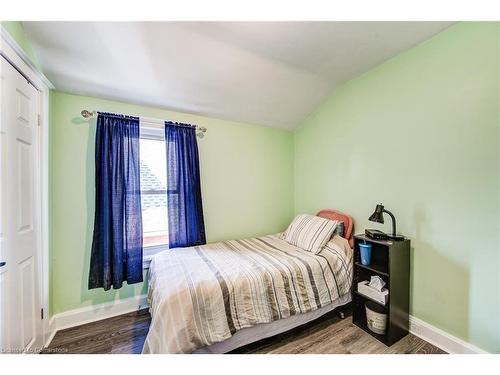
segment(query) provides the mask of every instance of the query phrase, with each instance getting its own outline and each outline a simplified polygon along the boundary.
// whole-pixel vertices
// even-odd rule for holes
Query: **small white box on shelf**
[[[362,281],[358,283],[357,291],[361,294],[378,302],[384,305],[387,303],[389,294],[389,290],[387,288],[383,288],[381,292],[369,286],[369,281]]]

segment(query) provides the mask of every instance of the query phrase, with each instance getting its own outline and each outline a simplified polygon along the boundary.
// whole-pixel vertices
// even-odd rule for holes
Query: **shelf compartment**
[[[353,324],[354,324],[368,333],[373,337],[380,341],[386,345],[390,345],[389,341],[388,330],[390,326],[389,316],[390,316],[388,305],[386,306],[381,305],[387,312],[388,317],[386,333],[384,334],[378,334],[372,331],[368,327],[366,317],[365,302],[366,300],[373,301],[373,300],[355,291],[354,292],[357,297],[354,304],[353,317]],[[378,302],[374,301],[376,303],[380,305]]]
[[[359,267],[370,271],[384,276],[389,277],[389,274],[387,270],[387,267],[384,267],[376,264],[364,265],[359,262],[355,262],[355,265]]]

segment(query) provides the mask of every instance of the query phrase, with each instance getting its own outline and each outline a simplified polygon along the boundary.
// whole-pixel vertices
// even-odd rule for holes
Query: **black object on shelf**
[[[405,240],[405,237],[397,234],[396,229],[396,220],[394,216],[390,211],[386,210],[382,204],[378,204],[373,214],[369,218],[369,220],[375,222],[384,224],[383,212],[387,213],[392,219],[392,234],[387,234],[388,238],[397,241],[401,241]],[[372,236],[367,233],[370,237],[377,239],[382,237]],[[377,232],[377,230],[367,230],[373,232]]]
[[[365,234],[369,237],[373,239],[386,240],[388,239],[388,235],[385,233],[379,230],[373,229],[365,229]]]
[[[385,240],[374,240],[362,234],[354,236],[354,248],[353,307],[353,323],[386,345],[390,346],[408,334],[409,328],[409,291],[410,269],[410,240],[397,241]],[[357,286],[359,282],[370,279],[374,275],[381,277],[386,283],[389,293],[388,302],[384,306],[369,297],[357,292]],[[378,334],[368,329],[365,304],[369,301],[378,304],[379,311],[385,311],[387,315],[387,320],[385,334]],[[371,264],[367,266],[361,264],[359,243],[372,243],[372,257]]]

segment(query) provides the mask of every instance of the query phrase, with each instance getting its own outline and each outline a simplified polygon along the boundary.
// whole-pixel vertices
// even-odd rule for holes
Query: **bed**
[[[316,216],[345,222],[344,239],[337,235],[333,236],[326,246],[317,254],[292,245],[284,240],[281,234],[238,240],[225,241],[206,245],[178,249],[156,255],[151,262],[148,274],[148,298],[152,320],[142,353],[225,353],[248,344],[289,330],[311,321],[351,301],[352,267],[352,239],[353,223],[349,216],[334,210],[322,210]]]

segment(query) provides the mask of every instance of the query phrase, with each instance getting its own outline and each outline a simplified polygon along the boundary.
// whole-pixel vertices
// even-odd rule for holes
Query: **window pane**
[[[166,164],[165,145],[163,141],[144,139],[140,139],[141,173],[141,198],[142,210],[143,232],[143,244],[145,247],[168,244],[168,218],[166,188]]]
[[[147,139],[140,139],[141,178],[141,190],[162,190],[166,189],[166,153],[164,141]]]
[[[142,210],[143,232],[143,242],[144,246],[148,246],[159,245],[168,243],[168,231],[167,208],[166,194],[142,194]]]

